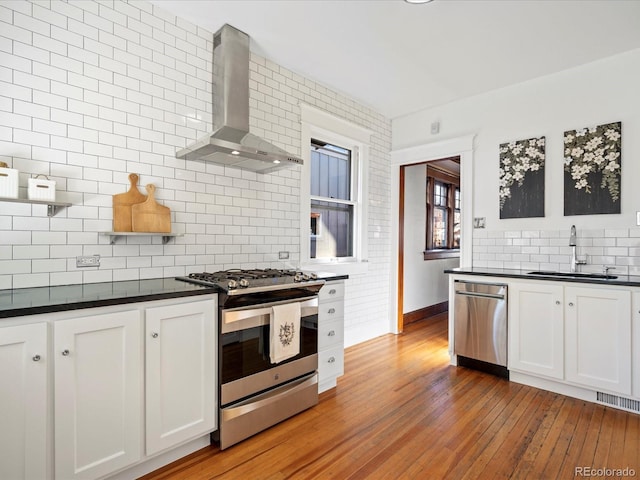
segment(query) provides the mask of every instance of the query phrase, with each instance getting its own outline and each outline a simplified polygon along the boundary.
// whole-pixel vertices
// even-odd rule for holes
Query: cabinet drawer
[[[342,347],[343,345],[344,332],[342,320],[338,320],[334,321],[320,321],[318,329],[318,350],[324,350],[336,346]]]
[[[319,299],[320,303],[328,301],[332,301],[338,299],[342,299],[344,296],[344,285],[343,281],[338,283],[328,283],[324,286],[322,288],[319,293]]]
[[[340,376],[344,373],[344,351],[342,346],[338,346],[324,351],[319,352],[319,381],[321,382],[329,378]]]
[[[344,302],[340,300],[338,301],[325,303],[321,303],[318,308],[319,320],[321,322],[327,321],[331,321],[335,319],[342,319],[344,315]]]

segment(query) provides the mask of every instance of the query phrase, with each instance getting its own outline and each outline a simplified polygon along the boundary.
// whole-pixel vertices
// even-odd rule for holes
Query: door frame
[[[389,328],[391,332],[397,334],[403,332],[403,258],[404,224],[403,214],[404,192],[401,188],[404,184],[403,171],[401,167],[454,156],[460,156],[460,182],[462,207],[461,212],[461,234],[460,267],[468,267],[472,266],[473,196],[473,146],[475,134],[391,151],[391,253],[389,313],[390,323]]]

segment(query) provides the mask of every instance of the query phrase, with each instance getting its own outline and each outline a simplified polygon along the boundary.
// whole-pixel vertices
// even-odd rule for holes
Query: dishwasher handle
[[[466,291],[455,291],[455,294],[465,296],[472,297],[487,298],[503,300],[505,299],[505,295],[501,294],[481,293]]]

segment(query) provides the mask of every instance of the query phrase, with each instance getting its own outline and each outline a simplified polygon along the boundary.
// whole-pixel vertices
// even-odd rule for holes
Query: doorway
[[[436,160],[453,157],[459,157],[460,161],[461,213],[460,232],[460,252],[459,263],[461,267],[470,267],[472,255],[472,241],[473,211],[472,207],[473,189],[473,143],[475,135],[461,137],[391,151],[392,171],[392,212],[396,212],[392,217],[392,252],[396,252],[392,257],[390,300],[390,331],[394,333],[401,333],[404,327],[404,292],[406,288],[404,266],[407,254],[404,250],[404,242],[408,226],[403,210],[405,201],[404,197],[406,193],[404,186],[407,182],[407,171],[404,167],[426,163],[430,160]]]
[[[448,311],[448,276],[443,273],[445,269],[459,267],[460,245],[461,196],[460,181],[460,156],[446,158],[430,160],[400,167],[399,204],[399,237],[398,262],[399,268],[398,287],[398,331],[402,331],[406,324]]]

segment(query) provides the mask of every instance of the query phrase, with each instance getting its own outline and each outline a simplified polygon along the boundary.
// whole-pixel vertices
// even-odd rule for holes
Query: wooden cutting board
[[[134,232],[161,233],[171,233],[171,224],[170,209],[157,203],[154,196],[155,188],[154,184],[147,184],[146,188],[148,195],[145,202],[132,205],[132,228]]]
[[[128,192],[120,194],[113,195],[113,232],[132,232],[132,205],[144,202],[148,196],[141,194],[137,187],[139,176],[134,173],[129,174],[130,188]]]

